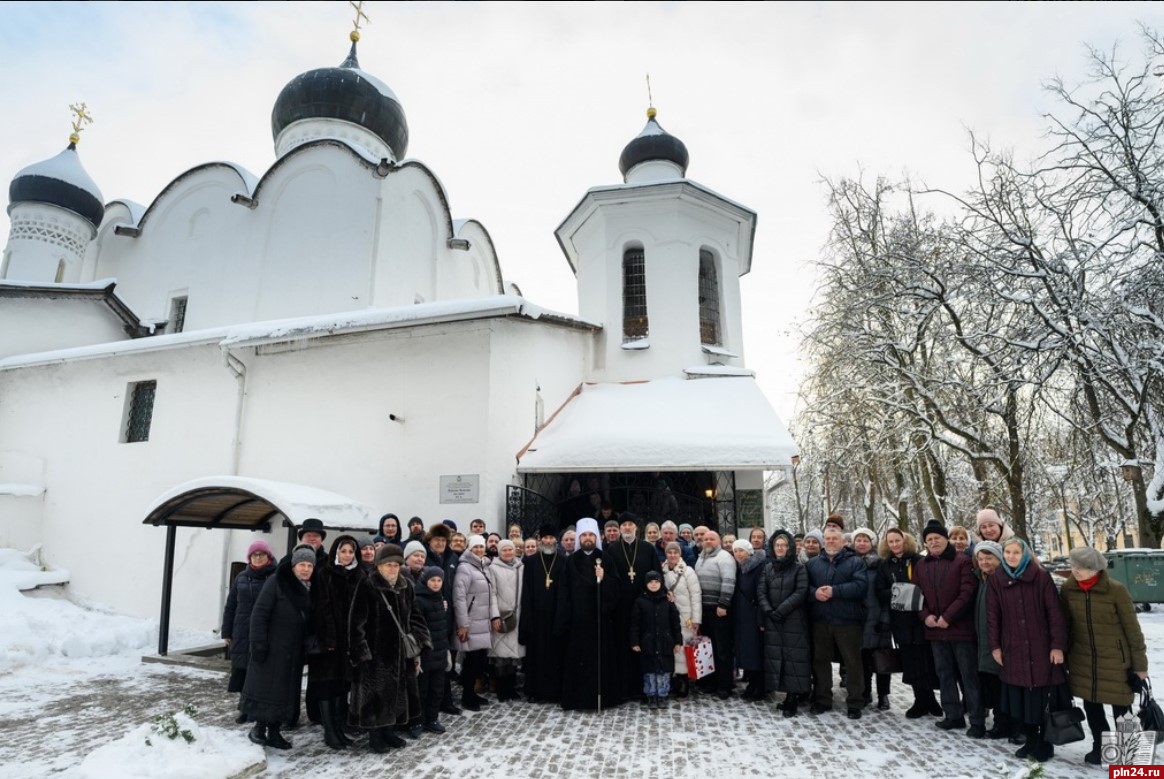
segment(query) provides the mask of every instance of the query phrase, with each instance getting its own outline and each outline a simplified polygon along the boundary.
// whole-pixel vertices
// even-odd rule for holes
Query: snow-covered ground
[[[448,733],[428,736],[385,757],[369,754],[362,741],[342,753],[327,749],[318,726],[305,726],[288,734],[295,746],[290,752],[263,751],[246,740],[247,727],[233,724],[237,696],[225,692],[225,675],[186,667],[143,664],[140,657],[156,651],[158,622],[120,616],[74,604],[55,586],[21,592],[40,576],[52,581],[53,572],[39,573],[8,550],[0,550],[0,734],[0,779],[142,777],[225,779],[251,768],[263,777],[304,776],[339,779],[387,767],[412,779],[458,777],[666,777],[891,777],[895,779],[971,779],[1026,776],[1026,768],[1006,742],[973,741],[935,729],[931,720],[904,720],[910,697],[895,681],[890,712],[867,711],[859,722],[845,719],[837,690],[839,711],[816,717],[781,718],[772,704],[697,697],[658,714],[630,704],[599,714],[568,713],[551,706],[516,703],[490,706],[477,714],[444,718]],[[1094,778],[1103,772],[1081,762],[1088,745],[1081,743],[1059,748],[1044,775],[1058,779]],[[1164,669],[1164,608],[1141,615],[1153,673]],[[213,641],[213,634],[175,631],[170,647],[197,646]],[[178,730],[189,730],[193,740],[167,738],[155,720],[172,714]],[[192,718],[181,712],[189,704],[195,708]]]

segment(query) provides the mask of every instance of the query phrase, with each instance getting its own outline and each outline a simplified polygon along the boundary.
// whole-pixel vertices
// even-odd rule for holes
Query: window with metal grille
[[[124,442],[143,442],[148,441],[156,392],[156,381],[152,380],[133,383],[129,386],[130,399],[126,417],[125,436]]]
[[[709,250],[700,250],[698,287],[700,334],[702,344],[720,345],[720,310],[718,280],[714,256]]]
[[[183,332],[188,300],[187,296],[173,297],[171,301],[169,323],[169,333],[178,333]]]
[[[624,251],[623,266],[623,342],[639,340],[647,337],[649,333],[645,273],[645,256],[643,248],[631,248]]]

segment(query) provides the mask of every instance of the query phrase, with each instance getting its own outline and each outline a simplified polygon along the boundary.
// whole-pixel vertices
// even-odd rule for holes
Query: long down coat
[[[808,578],[804,565],[797,561],[794,540],[789,532],[780,530],[774,532],[769,544],[757,591],[757,596],[764,632],[764,656],[765,688],[770,691],[793,693],[808,693],[812,685],[811,643],[807,615],[807,600]],[[785,537],[790,551],[783,557],[777,557],[773,549],[773,542],[781,535]]]
[[[467,628],[469,632],[466,643],[455,639],[453,649],[460,651],[488,650],[492,648],[491,620],[499,616],[494,595],[494,588],[490,571],[491,563],[488,559],[479,558],[470,550],[466,550],[461,556],[454,580],[452,605],[454,609],[456,629]]]
[[[231,639],[230,651],[232,672],[245,672],[249,661],[250,619],[254,605],[266,581],[275,571],[276,567],[272,561],[258,570],[249,565],[233,580],[224,608],[221,635],[223,639]],[[227,692],[241,692],[241,683],[234,687],[235,680],[241,677],[233,673]]]
[[[1105,572],[1100,572],[1098,582],[1086,593],[1072,577],[1061,587],[1060,596],[1068,626],[1069,641],[1066,660],[1072,694],[1086,701],[1112,705],[1131,706],[1134,696],[1127,681],[1127,671],[1147,672],[1148,668],[1145,641],[1130,594],[1123,584],[1114,580]]]
[[[407,720],[420,715],[419,711],[410,711],[407,689],[411,660],[406,658],[399,624],[405,630],[410,630],[423,646],[431,649],[432,642],[425,619],[415,607],[415,591],[402,572],[394,585],[377,572],[361,583],[352,604],[349,642],[354,668],[349,711],[349,725],[367,730],[393,726],[400,720]],[[389,610],[389,605],[395,614],[395,620]]]
[[[1066,620],[1050,573],[1032,561],[1018,579],[1012,578],[1001,568],[988,576],[987,615],[990,649],[1002,648],[1002,662],[999,676],[1004,683],[1025,689],[1054,686],[1065,682],[1064,666],[1050,663],[1051,649],[1067,650]]]
[[[732,597],[735,661],[736,668],[746,671],[760,671],[763,667],[763,638],[760,631],[761,621],[757,593],[766,557],[754,554],[737,567],[736,587]]]
[[[308,631],[311,608],[311,598],[308,588],[295,575],[289,559],[278,564],[275,573],[266,580],[252,610],[250,626],[250,657],[239,710],[258,723],[290,724],[298,718],[304,661],[304,640]]]
[[[523,561],[517,557],[510,563],[505,563],[499,556],[490,564],[489,569],[494,587],[494,598],[498,615],[511,610],[515,613],[520,624],[521,615],[520,610],[521,604],[523,576]],[[515,630],[506,633],[493,632],[491,636],[492,644],[489,656],[506,659],[518,659],[525,656],[525,647],[518,642],[519,631]]]

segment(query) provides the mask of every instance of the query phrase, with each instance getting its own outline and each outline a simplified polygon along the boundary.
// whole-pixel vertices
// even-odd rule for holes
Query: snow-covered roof
[[[275,507],[289,521],[298,527],[307,518],[319,518],[327,527],[375,528],[378,516],[371,508],[348,497],[306,485],[244,477],[223,475],[200,478],[178,485],[157,498],[146,511],[147,518],[153,518],[156,513],[163,513],[172,505],[174,516],[181,517],[183,511],[191,514],[192,524],[201,524],[196,503],[198,495],[221,495],[227,492],[253,495]],[[170,503],[178,498],[193,498],[195,502],[184,500],[175,505]],[[161,523],[169,519],[160,515],[156,518]]]
[[[601,329],[599,325],[534,305],[521,297],[510,295],[495,295],[481,298],[420,304],[391,308],[371,308],[348,312],[325,314],[196,330],[124,341],[14,356],[0,361],[0,370],[4,370],[80,360],[214,343],[224,348],[320,337],[357,332],[496,317],[517,316],[535,320],[554,321],[588,329]]]
[[[743,377],[696,379],[666,378],[630,384],[583,384],[518,456],[519,473],[589,471],[718,470],[763,469],[787,465],[798,449],[789,432],[752,378]]]

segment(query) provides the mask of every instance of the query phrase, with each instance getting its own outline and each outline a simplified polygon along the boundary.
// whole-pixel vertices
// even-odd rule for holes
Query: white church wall
[[[604,370],[595,373],[605,381],[623,381],[681,375],[683,368],[705,365],[712,359],[737,367],[744,366],[739,287],[739,225],[696,199],[652,196],[599,208],[571,238],[578,255],[579,311],[582,319],[603,321],[606,328],[604,343]],[[643,246],[649,323],[648,349],[625,349],[622,337],[623,288],[622,265],[625,250],[632,246]],[[708,248],[716,256],[720,297],[720,339],[722,347],[740,357],[708,356],[702,349],[699,321],[699,249]]]
[[[372,304],[369,295],[377,185],[371,173],[346,150],[332,146],[316,146],[304,150],[278,167],[256,192],[259,204],[254,213],[259,223],[250,228],[261,235],[261,265],[253,275],[228,284],[242,309],[241,300],[252,297],[255,307],[241,321],[258,321],[365,308]]]
[[[129,340],[123,324],[102,302],[89,300],[82,301],[7,298],[0,305],[0,359],[14,355],[38,352],[124,340]]]
[[[254,288],[249,288],[245,304],[236,297],[230,283],[248,268],[245,258],[252,249],[247,235],[254,218],[248,209],[231,203],[230,198],[246,186],[233,166],[213,163],[190,171],[175,179],[149,207],[141,223],[139,236],[118,235],[109,225],[127,219],[123,208],[108,212],[97,239],[92,263],[86,262],[88,279],[117,278],[117,295],[143,320],[163,320],[169,317],[171,292],[183,289],[188,297],[186,330],[248,320],[253,308]],[[245,305],[246,314],[238,310]]]
[[[44,488],[44,461],[40,457],[18,450],[0,450],[0,548],[10,548],[28,550],[43,539]]]
[[[507,320],[495,323],[489,381],[491,387],[488,420],[488,457],[490,468],[488,489],[481,488],[493,500],[487,511],[489,529],[504,533],[507,485],[521,485],[522,481],[516,470],[516,455],[537,433],[539,422],[544,425],[585,378],[591,357],[594,333],[590,332],[543,326],[518,320]]]
[[[438,299],[438,268],[447,263],[449,251],[445,245],[448,235],[447,213],[433,182],[418,165],[414,163],[394,170],[380,182],[378,194],[377,233],[373,271],[372,302],[375,306],[390,307],[410,305],[419,302],[431,302]]]
[[[71,571],[70,591],[78,597],[138,616],[158,615],[165,530],[142,524],[145,510],[157,495],[191,478],[224,472],[230,465],[236,383],[224,366],[217,345],[0,371],[0,392],[8,412],[0,417],[0,437],[6,449],[44,460],[43,544],[46,563]],[[210,628],[218,618],[214,582],[218,574],[225,537],[221,532],[185,530],[179,532],[174,597],[175,614],[183,614],[183,624]],[[121,443],[128,385],[143,380],[157,380],[157,392],[148,442]]]

